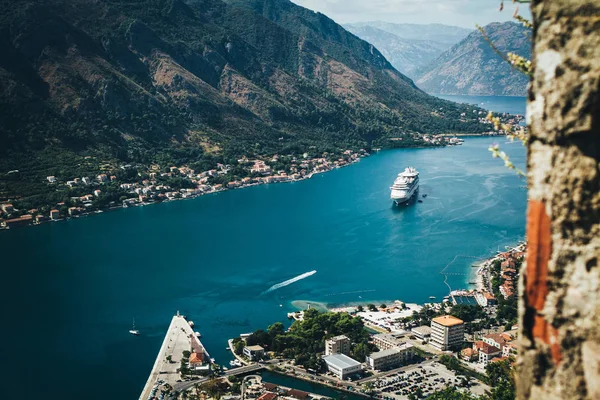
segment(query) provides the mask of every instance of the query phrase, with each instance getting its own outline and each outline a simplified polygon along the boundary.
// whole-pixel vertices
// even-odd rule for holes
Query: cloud
[[[296,4],[320,12],[341,23],[361,22],[377,20],[395,23],[416,23],[420,24],[437,23],[461,26],[468,28],[474,28],[476,24],[485,25],[491,22],[510,20],[513,14],[514,7],[509,1],[505,6],[505,10],[499,13],[500,0],[291,0]],[[523,9],[522,15],[529,17],[528,10]]]

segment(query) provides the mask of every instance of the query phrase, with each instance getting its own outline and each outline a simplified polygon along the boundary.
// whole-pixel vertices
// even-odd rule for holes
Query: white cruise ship
[[[391,187],[391,198],[397,205],[409,201],[418,190],[419,186],[419,174],[416,169],[412,167],[408,167],[401,173],[398,176]]]

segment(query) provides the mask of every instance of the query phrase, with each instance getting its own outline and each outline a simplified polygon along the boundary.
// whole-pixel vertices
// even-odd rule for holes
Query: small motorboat
[[[423,203],[423,200],[418,200],[418,203]]]
[[[135,336],[139,336],[140,334],[139,330],[135,329],[135,319],[133,319],[133,325],[131,330],[129,330],[129,333]]]

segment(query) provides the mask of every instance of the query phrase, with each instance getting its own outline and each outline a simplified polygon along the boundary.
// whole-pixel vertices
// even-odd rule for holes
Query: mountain
[[[299,7],[287,0],[63,0],[0,0],[0,140],[0,198],[32,197],[49,190],[44,178],[51,175],[68,179],[121,163],[176,165],[187,164],[198,170],[208,170],[218,162],[234,163],[241,155],[300,154],[310,148],[323,151],[386,145],[391,137],[405,136],[402,145],[420,144],[418,133],[480,132],[486,128],[475,121],[459,120],[464,107],[430,96],[417,88],[411,80],[397,71],[375,47],[356,37],[324,15]]]
[[[460,42],[452,47],[426,66],[414,72],[417,85],[428,93],[433,93],[453,95],[492,95],[525,96],[529,79],[523,74],[515,70],[494,51],[481,32],[476,31]],[[514,22],[491,23],[484,28],[486,35],[501,53],[505,54],[511,52],[529,59],[531,54],[531,42],[529,30]]]
[[[365,22],[346,24],[345,27],[350,30],[365,27],[375,28],[387,32],[404,39],[413,39],[421,41],[427,41],[436,42],[441,44],[445,44],[447,48],[457,43],[473,32],[473,29],[468,29],[460,27],[441,24],[401,24],[378,21]]]
[[[426,40],[410,39],[402,38],[383,30],[369,26],[356,27],[347,25],[347,29],[362,39],[372,44],[382,52],[382,53],[398,71],[410,77],[415,69],[426,65],[441,54],[449,46],[444,43]]]

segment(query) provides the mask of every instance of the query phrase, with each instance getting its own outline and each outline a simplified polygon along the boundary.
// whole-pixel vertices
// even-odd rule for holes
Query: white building
[[[373,336],[373,343],[381,350],[386,350],[390,349],[395,348],[404,344],[404,342],[399,338],[405,335],[403,334],[377,334]]]
[[[409,361],[413,358],[413,345],[406,343],[401,346],[373,353],[369,356],[366,357],[366,362],[372,370],[387,370],[398,366]]]
[[[485,365],[486,365],[493,359],[497,357],[501,357],[502,355],[502,350],[494,346],[490,345],[486,343],[487,344],[484,344],[483,348],[479,350],[479,362]]]
[[[464,341],[464,323],[462,320],[449,315],[437,317],[432,319],[431,326],[431,338],[429,344],[438,350],[442,351],[461,346]]]
[[[257,360],[261,359],[264,355],[264,348],[258,345],[253,345],[255,346],[248,346],[244,347],[243,352],[243,354],[251,360]]]
[[[424,325],[425,326],[416,327],[411,329],[411,333],[416,337],[419,339],[424,340],[430,337],[432,332],[431,327]]]
[[[344,335],[333,337],[325,341],[325,355],[342,354],[348,354],[350,351],[350,342],[349,338]]]
[[[362,369],[361,364],[355,360],[343,354],[331,354],[333,355],[324,356],[323,359],[327,365],[329,371],[335,374],[338,378],[343,380],[347,377],[359,373]]]

